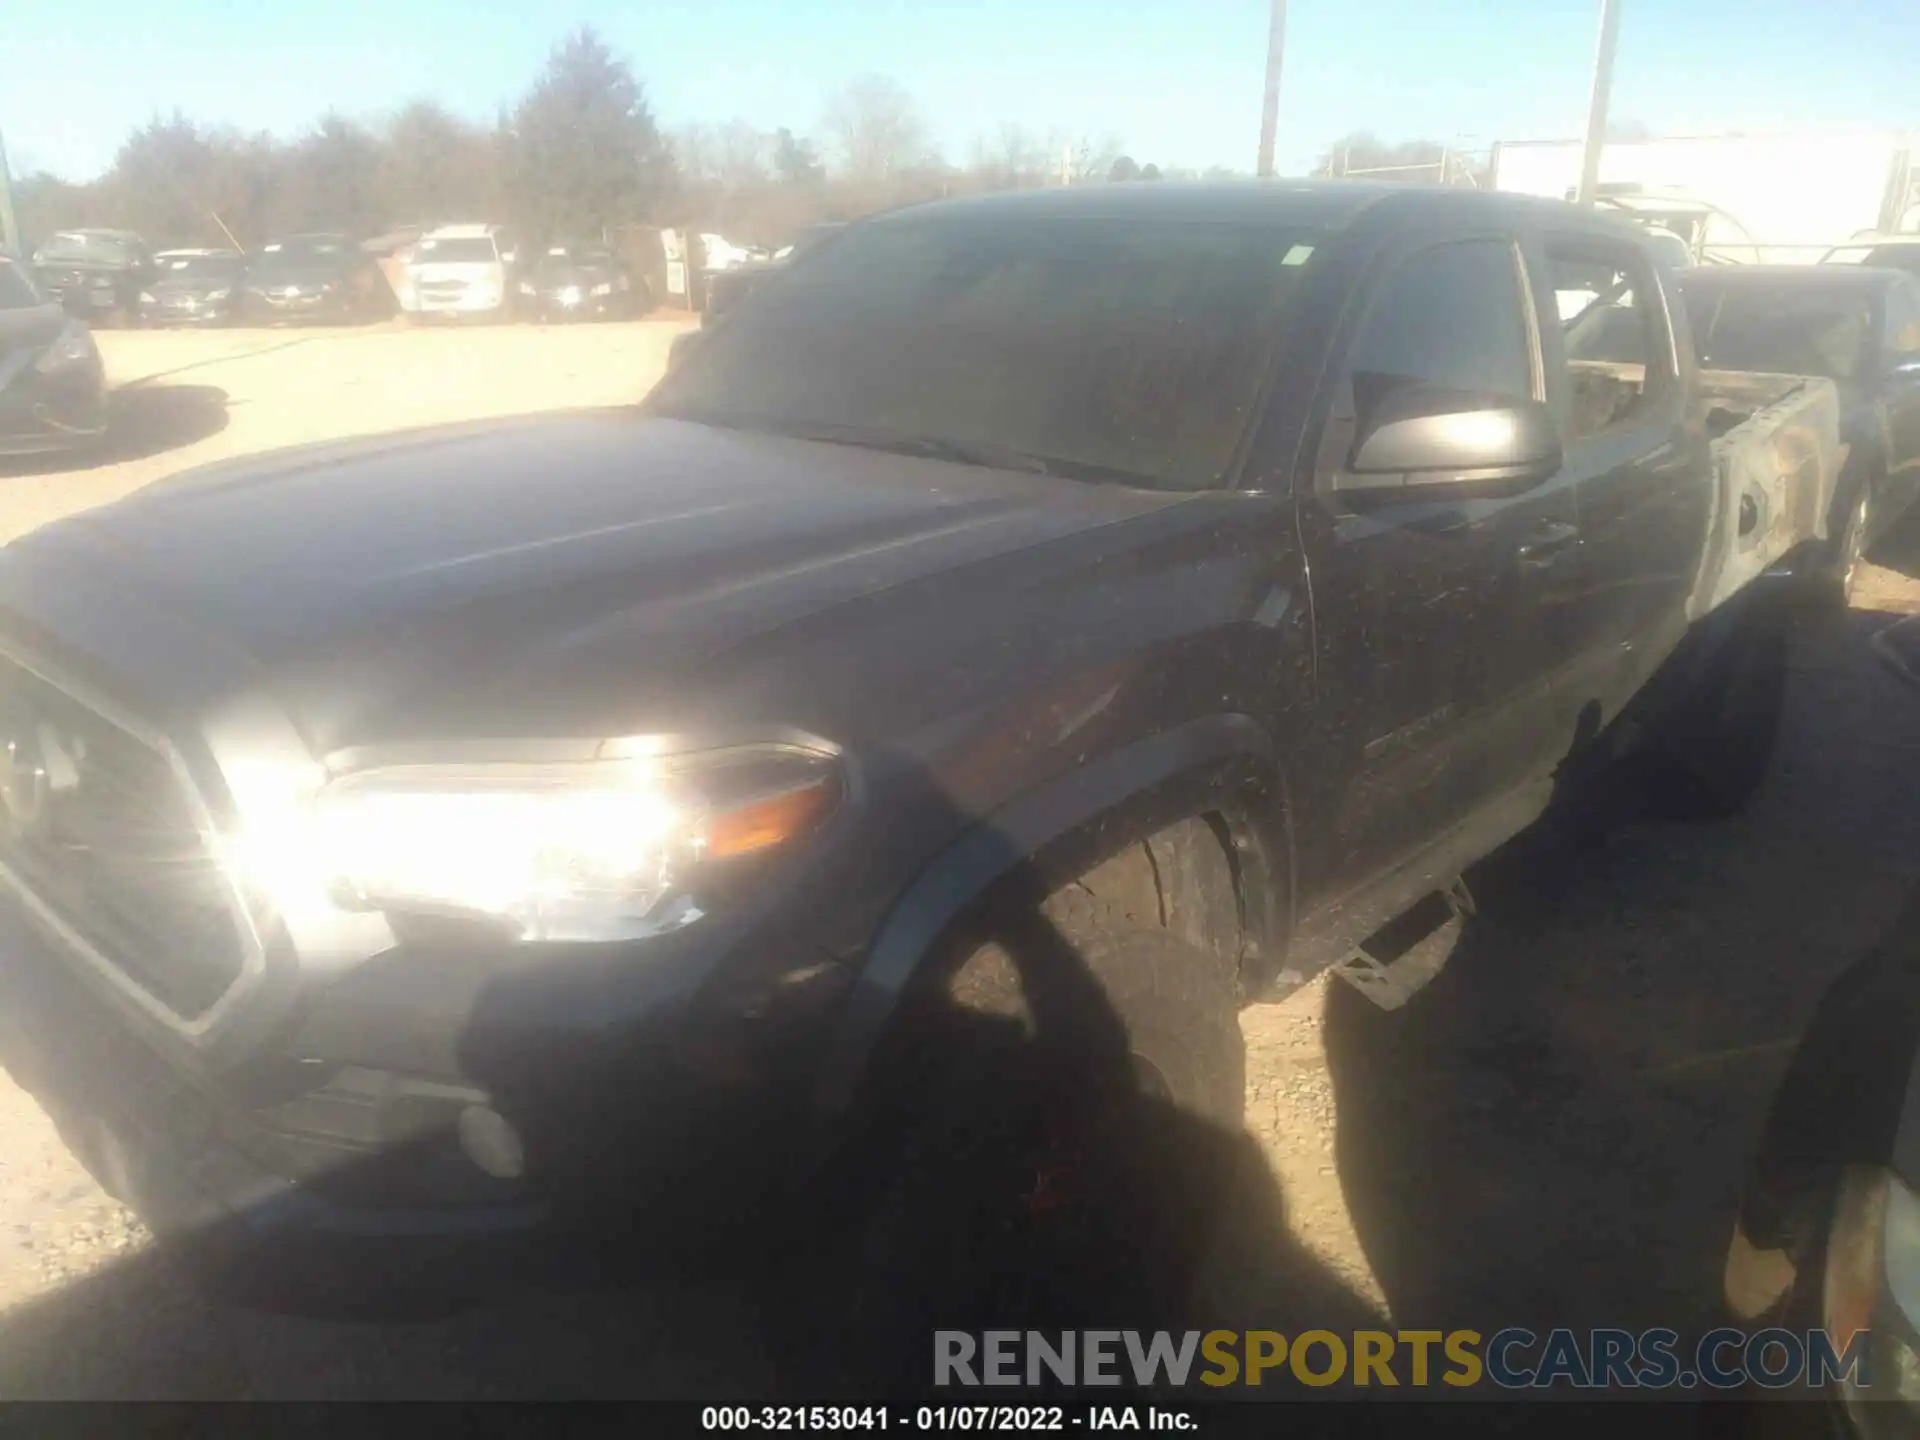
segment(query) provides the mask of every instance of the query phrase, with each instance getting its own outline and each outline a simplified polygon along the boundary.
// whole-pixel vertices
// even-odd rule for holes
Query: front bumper
[[[430,316],[462,316],[493,315],[501,313],[507,308],[508,302],[504,297],[486,293],[470,293],[457,296],[418,296],[416,302],[416,313]]]
[[[321,994],[261,1052],[221,1071],[128,1025],[50,936],[9,900],[0,906],[0,1062],[42,1103],[82,1162],[164,1239],[214,1260],[222,1284],[277,1308],[332,1309],[338,1288],[404,1293],[372,1309],[473,1297],[506,1283],[571,1276],[613,1247],[638,1258],[699,1252],[705,1240],[732,1247],[744,1224],[759,1230],[764,1199],[792,1175],[795,1085],[754,1046],[753,1024],[690,999],[689,981],[712,968],[712,957],[611,954],[549,974],[546,960],[504,976],[467,956],[391,954],[366,963]],[[526,1174],[506,1180],[484,1172],[462,1145],[460,1116],[474,1107],[508,1118],[524,1143]]]
[[[0,394],[0,455],[18,456],[60,451],[83,446],[103,436],[107,425],[104,377],[97,360],[47,376],[31,373],[19,377]]]
[[[582,294],[570,299],[552,291],[521,297],[521,303],[543,321],[592,318],[603,318],[616,312],[626,297],[614,292],[604,295]]]
[[[342,292],[316,293],[290,296],[259,290],[248,291],[244,301],[244,315],[251,321],[267,324],[292,321],[339,319],[350,312],[348,297]]]
[[[142,323],[156,326],[221,324],[230,322],[236,317],[238,305],[232,297],[213,302],[192,296],[186,304],[164,296],[153,301],[140,301],[138,313]]]
[[[57,302],[71,316],[84,320],[107,316],[121,307],[121,294],[117,287],[76,286],[63,288],[49,288],[48,298]]]

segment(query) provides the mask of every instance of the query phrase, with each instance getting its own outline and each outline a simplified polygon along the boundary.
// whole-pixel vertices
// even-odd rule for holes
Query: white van
[[[476,316],[503,318],[509,307],[512,293],[510,272],[516,258],[510,241],[499,226],[484,224],[460,224],[439,226],[422,236],[413,246],[406,266],[415,315]]]

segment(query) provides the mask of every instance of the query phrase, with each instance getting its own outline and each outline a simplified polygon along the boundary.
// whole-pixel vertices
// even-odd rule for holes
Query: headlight
[[[596,297],[607,296],[612,293],[612,285],[606,281],[593,286],[592,294]]]
[[[155,296],[149,291],[142,291],[139,296],[140,302],[146,304],[154,304],[158,303]]]
[[[536,294],[536,288],[532,283],[523,281],[518,286],[518,293],[524,296],[532,296]]]
[[[517,940],[594,941],[638,938],[680,928],[703,914],[701,886],[727,862],[788,848],[818,828],[839,801],[839,771],[831,760],[808,751],[748,749],[685,757],[641,757],[568,762],[404,765],[357,772],[325,786],[286,833],[252,835],[239,858],[254,882],[272,891],[319,884],[341,908],[463,918],[494,923]]]
[[[581,288],[576,285],[569,285],[559,289],[556,296],[562,304],[571,305],[579,303],[582,296]]]
[[[208,302],[218,302],[228,299],[233,292],[230,286],[209,291],[204,298]]]
[[[98,353],[88,331],[81,324],[69,323],[35,362],[35,369],[44,375],[93,360]]]

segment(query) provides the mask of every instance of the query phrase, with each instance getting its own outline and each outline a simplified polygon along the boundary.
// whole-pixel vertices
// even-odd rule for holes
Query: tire
[[[1749,609],[1694,678],[1691,691],[1668,717],[1654,740],[1649,808],[1658,817],[1679,820],[1721,820],[1742,812],[1761,786],[1770,766],[1785,700],[1789,609],[1770,595],[1748,600]]]
[[[1873,486],[1869,483],[1862,485],[1835,545],[1830,577],[1824,587],[1826,602],[1835,608],[1846,608],[1851,605],[1864,556],[1872,515]]]
[[[1090,1323],[1163,1327],[1183,1306],[1231,1195],[1240,1155],[1245,1066],[1234,966],[1159,927],[1136,924],[1071,885],[967,955],[926,1005],[896,1031],[876,1089],[886,1097],[866,1151],[824,1201],[825,1212],[859,1214],[840,1246],[817,1246],[785,1282],[807,1320],[798,1382],[918,1392],[926,1386],[933,1331],[1009,1324],[1052,1330]],[[845,1296],[829,1315],[820,1297]]]

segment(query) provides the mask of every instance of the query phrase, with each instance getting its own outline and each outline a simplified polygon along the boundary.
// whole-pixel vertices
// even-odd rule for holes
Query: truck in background
[[[1675,137],[1607,144],[1600,159],[1600,201],[1651,228],[1680,235],[1696,263],[1811,263],[1845,240],[1867,233],[1898,233],[1920,229],[1920,147],[1907,132],[1851,132]],[[1498,141],[1492,151],[1492,189],[1569,200],[1576,194],[1581,165],[1581,141]]]

